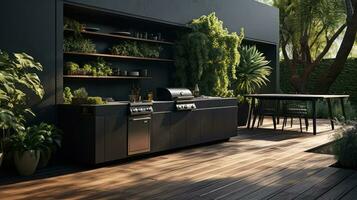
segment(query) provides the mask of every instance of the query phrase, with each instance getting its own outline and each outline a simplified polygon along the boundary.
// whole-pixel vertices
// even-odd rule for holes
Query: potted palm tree
[[[232,80],[232,84],[234,92],[238,99],[238,125],[242,126],[246,125],[249,112],[249,108],[250,104],[248,100],[243,97],[243,95],[248,94],[254,93],[268,82],[269,80],[268,78],[271,73],[272,69],[269,65],[270,62],[266,60],[265,56],[260,52],[259,52],[255,46],[243,46],[239,49],[240,55],[240,64],[236,68],[236,75],[237,79]]]
[[[17,170],[20,175],[28,176],[33,174],[37,167],[40,157],[40,151],[44,144],[45,139],[43,135],[39,134],[36,132],[31,131],[31,126],[24,131],[15,134],[10,137],[10,142],[12,149],[14,153],[14,163]]]

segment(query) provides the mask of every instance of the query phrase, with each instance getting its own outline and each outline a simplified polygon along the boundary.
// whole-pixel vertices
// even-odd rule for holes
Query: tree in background
[[[331,66],[328,69],[321,77],[318,82],[318,86],[316,91],[319,93],[327,93],[329,89],[338,76],[342,71],[349,55],[356,40],[357,28],[357,0],[346,0],[346,5],[348,17],[346,19],[346,23],[347,27],[342,42],[338,51],[335,59]]]
[[[290,0],[274,0],[273,5],[280,9],[280,42],[282,54],[285,61],[289,67],[291,73],[290,82],[296,91],[302,93],[306,92],[306,86],[309,81],[309,78],[311,74],[319,65],[321,61],[330,49],[334,42],[347,26],[344,20],[346,15],[344,5],[342,0],[306,0],[302,1]]]

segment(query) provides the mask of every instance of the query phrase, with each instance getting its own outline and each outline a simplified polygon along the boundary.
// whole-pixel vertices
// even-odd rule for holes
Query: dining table
[[[252,101],[251,104],[248,116],[248,121],[247,128],[250,128],[252,117],[254,113],[255,105],[257,100],[273,100],[277,101],[277,109],[281,108],[280,107],[280,101],[298,101],[311,102],[312,106],[313,133],[316,136],[317,128],[316,119],[317,121],[316,102],[319,101],[327,101],[328,108],[329,112],[329,117],[331,124],[332,131],[334,128],[334,115],[331,102],[332,99],[336,99],[340,101],[341,108],[344,119],[346,119],[345,105],[345,99],[349,99],[349,95],[344,95],[346,94],[340,95],[336,94],[328,95],[330,94],[323,95],[325,94],[281,94],[275,93],[273,94],[248,94],[243,96],[246,98],[251,98]]]

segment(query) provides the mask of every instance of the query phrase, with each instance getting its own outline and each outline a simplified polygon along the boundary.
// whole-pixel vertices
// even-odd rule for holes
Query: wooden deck
[[[0,199],[199,199],[307,199],[357,199],[357,171],[328,167],[336,162],[333,156],[306,152],[308,150],[326,143],[330,141],[333,131],[330,131],[329,122],[324,120],[318,127],[319,134],[314,136],[310,133],[272,131],[267,129],[257,129],[252,130],[241,129],[239,136],[227,142],[181,150],[171,153],[121,164],[116,164],[99,168],[45,178],[14,183],[0,186]],[[299,130],[298,125],[289,130]]]

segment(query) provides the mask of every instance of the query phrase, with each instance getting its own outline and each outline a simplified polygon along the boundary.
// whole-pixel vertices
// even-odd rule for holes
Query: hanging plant
[[[188,25],[193,31],[182,36],[176,46],[175,64],[176,68],[176,77],[177,85],[192,88],[196,84],[200,85],[200,90],[202,94],[214,96],[232,96],[233,92],[229,90],[230,84],[230,79],[236,79],[236,68],[235,66],[239,64],[240,56],[238,49],[244,36],[242,32],[239,36],[235,32],[231,33],[223,26],[223,22],[218,19],[215,15],[215,13],[212,13],[207,16],[203,16],[197,19],[195,19]]]

